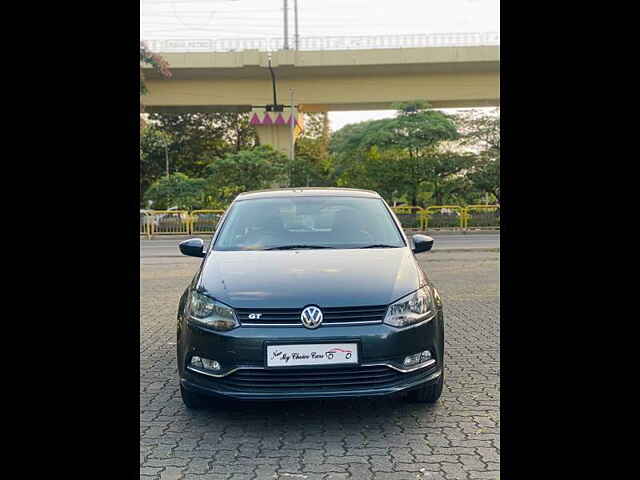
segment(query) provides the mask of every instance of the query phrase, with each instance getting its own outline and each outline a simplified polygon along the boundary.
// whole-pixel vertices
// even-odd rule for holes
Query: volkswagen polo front
[[[413,255],[430,249],[434,240],[419,234],[408,240],[393,212],[379,195],[370,191],[346,189],[290,189],[246,193],[238,196],[223,217],[207,249],[201,239],[183,241],[179,248],[185,254],[204,258],[199,270],[180,299],[178,312],[177,357],[182,397],[188,408],[204,407],[215,397],[260,400],[383,396],[407,392],[412,400],[435,403],[443,389],[444,321],[440,296]]]

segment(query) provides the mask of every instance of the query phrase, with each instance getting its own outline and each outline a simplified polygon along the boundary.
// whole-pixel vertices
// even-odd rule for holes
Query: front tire
[[[208,398],[200,394],[185,389],[181,384],[180,389],[182,400],[186,407],[190,409],[195,410],[201,409],[207,407],[209,404]]]
[[[433,403],[437,402],[441,395],[444,383],[444,371],[439,377],[437,381],[408,393],[408,400],[412,402],[421,403]]]

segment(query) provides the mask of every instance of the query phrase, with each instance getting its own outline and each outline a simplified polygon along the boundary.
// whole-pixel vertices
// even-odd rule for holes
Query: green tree
[[[497,108],[490,111],[472,110],[464,111],[455,115],[454,118],[461,134],[460,141],[462,145],[469,146],[478,151],[483,152],[490,158],[495,159],[500,156],[500,109]]]
[[[376,146],[372,146],[367,152],[358,152],[357,157],[352,157],[346,166],[343,161],[341,172],[337,182],[338,186],[354,188],[361,188],[374,190],[379,193],[390,203],[403,194],[403,187],[410,180],[405,164],[406,156],[400,150],[381,150]]]
[[[249,149],[258,144],[257,134],[255,128],[249,124],[249,117],[248,113],[225,112],[223,113],[191,113],[165,114],[155,113],[150,115],[150,120],[156,128],[171,137],[173,141],[169,147],[170,165],[170,170],[182,172],[191,177],[203,177],[207,175],[207,166],[216,158],[222,157],[228,153]]]
[[[145,201],[153,201],[153,209],[166,209],[176,206],[180,209],[191,210],[201,208],[206,204],[205,192],[206,180],[202,179],[190,178],[181,173],[176,173],[172,175],[163,177],[154,182],[146,192],[145,197]]]
[[[152,125],[147,125],[142,129],[140,139],[140,195],[141,207],[144,194],[152,183],[166,174],[166,168],[165,145],[170,145],[172,141],[171,137],[166,133],[156,128]]]
[[[499,203],[500,197],[500,108],[487,112],[475,110],[466,111],[455,116],[462,136],[459,144],[476,152],[477,158],[473,167],[468,174],[468,179],[478,191],[491,194]]]
[[[455,203],[449,201],[453,196],[462,194],[469,188],[464,174],[473,166],[476,159],[475,155],[471,153],[441,150],[431,152],[427,161],[419,162],[417,166],[417,177],[430,186],[432,204],[437,205],[441,205],[449,203]]]
[[[477,165],[469,175],[469,179],[477,189],[483,192],[489,193],[494,196],[499,204],[500,200],[500,158],[495,159],[485,158],[481,158],[477,161]]]
[[[326,113],[307,114],[305,116],[304,130],[301,136],[295,142],[295,158],[289,169],[290,177],[290,186],[296,187],[303,186],[335,186],[333,175],[333,162],[328,150],[330,134],[328,117]]]
[[[257,147],[251,150],[243,150],[236,153],[229,153],[221,158],[216,158],[206,167],[208,190],[207,194],[210,202],[215,205],[228,204],[237,193],[244,191],[264,189],[282,186],[286,185],[289,162],[288,157],[266,145]]]
[[[362,158],[360,154],[368,152],[374,146],[383,151],[392,151],[405,157],[401,165],[403,181],[411,203],[416,206],[421,186],[424,182],[432,182],[436,187],[440,185],[442,176],[453,175],[464,169],[464,166],[454,165],[451,156],[440,157],[436,155],[438,146],[441,142],[459,139],[456,126],[450,117],[440,112],[431,109],[424,100],[405,103],[397,104],[398,112],[395,118],[376,120],[346,126],[334,135],[331,145],[339,160],[339,174],[350,168],[354,161]],[[448,167],[449,173],[444,172]]]

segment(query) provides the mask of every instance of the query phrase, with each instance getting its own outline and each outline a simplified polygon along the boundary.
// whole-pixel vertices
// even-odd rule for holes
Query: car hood
[[[311,304],[325,307],[386,305],[419,288],[426,280],[409,248],[331,250],[253,251],[212,251],[203,266],[198,283],[213,297],[235,308],[299,308]]]

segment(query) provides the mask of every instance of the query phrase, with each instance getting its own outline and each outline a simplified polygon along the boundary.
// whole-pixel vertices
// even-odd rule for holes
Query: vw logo
[[[301,319],[302,323],[305,327],[310,329],[314,329],[320,326],[323,320],[323,314],[319,307],[313,306],[309,306],[304,308],[301,314]]]

